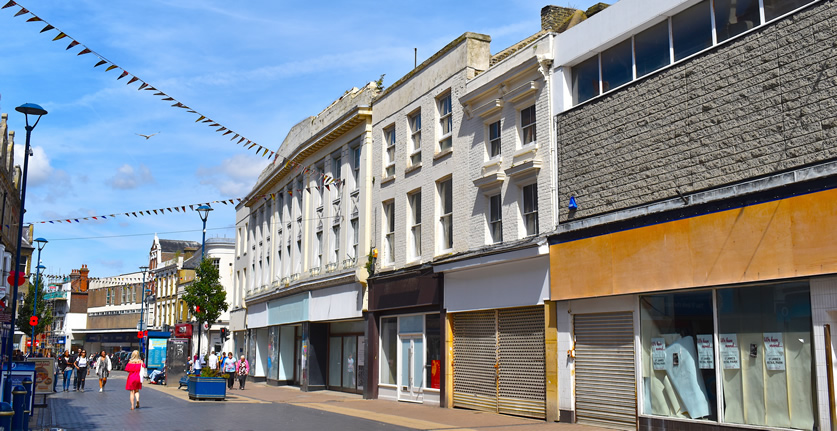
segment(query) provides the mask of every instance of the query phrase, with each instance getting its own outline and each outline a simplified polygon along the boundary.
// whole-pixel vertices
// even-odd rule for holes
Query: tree
[[[223,286],[219,280],[219,272],[212,260],[204,258],[200,263],[196,271],[195,280],[184,289],[183,301],[187,304],[191,313],[195,318],[199,326],[198,347],[198,352],[200,352],[200,331],[204,323],[212,323],[217,321],[221,314],[228,309],[228,305],[226,301],[226,293]]]
[[[52,327],[53,319],[51,309],[47,308],[44,298],[45,293],[43,288],[44,278],[39,279],[39,286],[32,284],[29,288],[29,293],[25,296],[23,304],[19,307],[15,323],[18,329],[28,336],[32,334],[32,327],[30,324],[30,319],[33,315],[34,292],[37,288],[38,294],[38,303],[35,315],[39,317],[38,325],[35,328],[35,336],[46,332]]]

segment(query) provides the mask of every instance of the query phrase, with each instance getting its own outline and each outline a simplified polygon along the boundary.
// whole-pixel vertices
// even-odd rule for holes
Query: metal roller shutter
[[[542,308],[499,310],[499,390],[498,411],[502,413],[546,419],[545,403],[545,363],[544,312]]]
[[[538,307],[516,309],[459,313],[453,315],[454,374],[453,407],[458,407],[538,418],[545,418],[545,353],[543,308]]]
[[[453,401],[454,407],[462,407],[476,410],[496,412],[497,396],[496,366],[497,362],[496,311],[482,311],[456,314],[453,319],[453,351],[453,371],[454,382]]]
[[[575,381],[576,413],[577,423],[627,430],[636,430],[636,392],[633,317],[631,312],[574,315],[575,347]]]

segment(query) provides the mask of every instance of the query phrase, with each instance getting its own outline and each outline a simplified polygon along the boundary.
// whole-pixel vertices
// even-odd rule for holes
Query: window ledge
[[[484,189],[488,189],[497,187],[502,185],[506,178],[506,174],[502,171],[499,171],[486,175],[473,181],[473,183],[477,188]]]
[[[354,189],[350,194],[350,196],[354,197],[359,195],[360,189]]]
[[[516,151],[513,156],[513,163],[518,163],[522,159],[530,159],[534,157],[537,153],[538,148],[537,141],[527,144]]]
[[[435,153],[433,157],[435,161],[436,160],[440,159],[449,155],[452,154],[453,150],[452,148],[446,150]]]
[[[532,159],[527,161],[517,164],[505,170],[506,175],[518,181],[529,177],[530,176],[536,176],[541,168],[542,162],[539,160]]]
[[[412,172],[417,170],[421,168],[423,164],[419,163],[418,163],[411,166],[405,168],[405,175]]]
[[[384,177],[381,181],[381,185],[394,181],[396,178],[396,176],[395,175],[391,175],[387,177]]]

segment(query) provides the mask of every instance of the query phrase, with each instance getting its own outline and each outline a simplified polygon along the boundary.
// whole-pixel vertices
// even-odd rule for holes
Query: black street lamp
[[[28,169],[28,160],[30,149],[30,142],[31,132],[38,124],[42,116],[47,114],[47,111],[37,104],[27,103],[17,107],[16,110],[24,114],[26,121],[26,135],[24,153],[24,164],[21,181],[21,192],[18,225],[16,257],[15,260],[15,268],[19,269],[21,256],[22,243],[25,206],[26,186]],[[7,356],[6,361],[6,381],[7,383],[3,389],[3,401],[7,402],[11,402],[11,358],[13,346],[14,330],[16,315],[16,308],[18,297],[18,290],[20,282],[20,277],[14,277],[12,300],[10,304],[11,308],[11,319],[10,323],[11,329],[7,338],[6,351]],[[37,115],[37,119],[33,125],[29,124],[29,115]]]
[[[214,209],[207,205],[201,205],[195,210],[198,212],[203,224],[202,237],[202,249],[201,260],[205,259],[205,245],[206,223],[208,216],[209,212]],[[203,322],[198,322],[198,339],[197,352],[199,356],[201,353],[201,344],[202,330]]]
[[[141,313],[138,327],[138,331],[143,333],[140,339],[140,348],[141,358],[144,362],[145,354],[145,325],[144,321],[145,311],[145,278],[148,267],[146,266],[142,266],[138,269],[140,269],[142,273],[142,286],[141,284],[142,294]]]
[[[31,348],[30,352],[35,352],[35,341],[37,322],[37,303],[41,268],[42,269],[46,269],[41,263],[40,255],[42,250],[48,242],[45,238],[38,238],[34,240],[37,244],[38,255],[37,260],[38,264],[36,268],[36,281],[34,289],[34,295],[32,315],[35,319],[31,319],[30,324],[32,328]],[[32,321],[36,324],[31,325]]]

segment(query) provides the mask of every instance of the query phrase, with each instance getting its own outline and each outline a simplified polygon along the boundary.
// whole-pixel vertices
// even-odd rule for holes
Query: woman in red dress
[[[140,374],[143,364],[138,351],[134,350],[131,354],[129,362],[125,365],[125,371],[129,373],[126,384],[126,390],[128,390],[130,395],[131,409],[139,408],[139,392],[142,388],[142,383]]]

